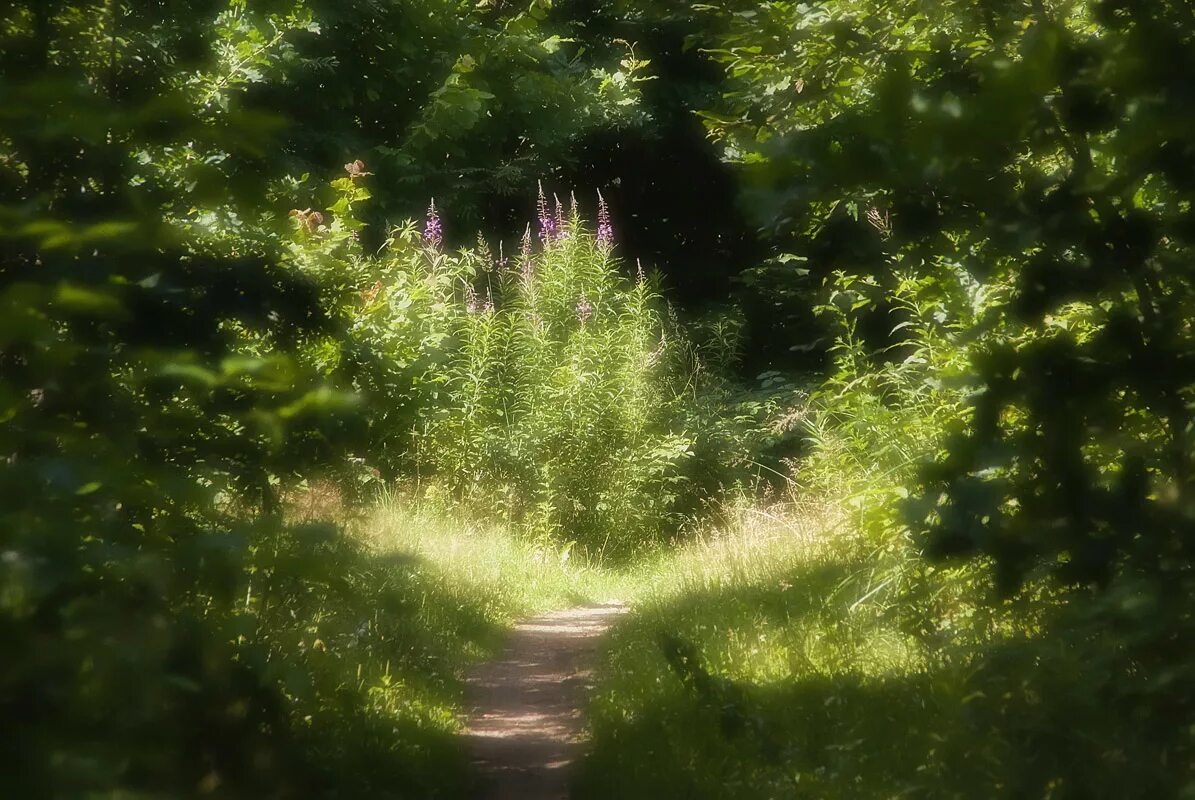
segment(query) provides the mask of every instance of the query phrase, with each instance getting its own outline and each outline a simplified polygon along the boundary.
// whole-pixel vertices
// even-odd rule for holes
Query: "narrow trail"
[[[584,730],[584,705],[590,685],[598,640],[626,608],[622,603],[613,601],[600,605],[584,606],[552,612],[517,625],[503,653],[495,660],[479,666],[468,679],[472,712],[466,729],[469,745],[482,782],[477,796],[489,800],[561,800],[568,797],[569,767],[582,751]]]

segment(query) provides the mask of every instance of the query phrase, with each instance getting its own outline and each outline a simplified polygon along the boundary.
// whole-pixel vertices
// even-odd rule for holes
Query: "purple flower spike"
[[[537,205],[538,219],[540,227],[540,236],[541,240],[546,247],[556,238],[557,226],[556,220],[550,211],[543,189],[541,181],[539,187]]]
[[[532,244],[531,227],[528,223],[521,243],[520,262],[520,272],[525,285],[530,285],[533,273],[532,254]]]
[[[554,195],[555,209],[555,223],[556,239],[561,241],[569,238],[569,229],[568,218],[565,213],[563,205],[558,196]]]
[[[530,222],[528,223],[521,241],[520,260],[525,262],[530,260],[532,251],[532,239]]]
[[[593,306],[586,297],[582,296],[578,302],[575,309],[577,318],[583,325],[593,316],[594,310]]]
[[[423,237],[425,245],[433,250],[439,250],[442,244],[442,225],[433,199],[429,206]]]
[[[597,242],[599,248],[603,250],[609,250],[613,248],[614,240],[614,231],[611,223],[608,206],[599,190],[598,194],[599,202],[598,209]]]

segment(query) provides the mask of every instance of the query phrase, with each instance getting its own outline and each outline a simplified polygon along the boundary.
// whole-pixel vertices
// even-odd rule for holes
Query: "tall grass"
[[[927,662],[920,645],[888,612],[895,592],[875,577],[895,567],[891,553],[879,552],[851,525],[850,514],[832,504],[804,501],[764,508],[742,506],[724,531],[711,533],[656,563],[636,601],[634,615],[612,638],[592,705],[594,750],[581,775],[577,791],[579,797],[726,797],[851,796],[864,778],[875,788],[891,773],[868,775],[851,769],[863,732],[842,711],[852,697],[918,675]],[[887,740],[882,746],[899,762],[900,750]],[[877,763],[890,757],[869,742]],[[897,709],[876,707],[868,711],[881,716]]]
[[[1129,584],[1118,586],[1108,603],[1041,586],[1004,600],[992,597],[973,569],[930,564],[898,537],[877,542],[851,507],[807,502],[761,509],[655,563],[628,619],[617,628],[605,652],[591,709],[594,742],[573,794],[581,798],[1011,798],[1180,798],[1193,779],[1190,762],[1174,758],[1185,748],[1184,738],[1157,734],[1176,717],[1140,700],[1157,686],[1126,649],[1109,645],[1109,603],[1120,608],[1114,618],[1126,623],[1140,598]]]
[[[208,702],[211,725],[260,727],[252,735],[240,734],[255,750],[224,759],[200,749],[196,775],[175,774],[172,785],[278,794],[405,798],[470,797],[474,787],[460,733],[464,714],[463,679],[469,666],[496,654],[512,621],[551,608],[615,597],[621,588],[600,571],[581,565],[565,549],[537,547],[496,523],[482,526],[391,493],[354,515],[341,511],[342,526],[316,521],[338,508],[316,489],[287,499],[292,522],[258,548],[239,580],[237,612],[221,629],[197,632],[233,635],[224,655],[233,667],[222,663],[196,664],[173,676],[198,708]],[[225,704],[221,691],[232,692],[238,680],[251,682],[255,708]],[[255,772],[274,777],[275,786],[252,784],[236,765],[256,759]],[[159,759],[173,745],[168,739],[152,749]]]
[[[450,599],[448,605],[463,605],[481,612],[491,624],[505,626],[522,617],[560,607],[618,598],[628,588],[615,574],[574,556],[570,547],[540,542],[515,534],[498,522],[479,522],[473,515],[449,513],[395,492],[385,492],[367,516],[355,524],[355,536],[376,553],[401,553],[426,566],[425,579],[433,584],[439,597]],[[426,613],[434,616],[440,609],[428,606]]]

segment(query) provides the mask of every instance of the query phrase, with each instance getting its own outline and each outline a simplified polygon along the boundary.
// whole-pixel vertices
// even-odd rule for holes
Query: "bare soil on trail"
[[[568,797],[571,764],[583,753],[585,728],[584,707],[591,683],[598,640],[627,608],[620,602],[612,601],[601,605],[585,606],[552,612],[517,625],[502,655],[476,668],[468,679],[471,712],[466,733],[480,782],[475,796],[489,800],[562,800]]]

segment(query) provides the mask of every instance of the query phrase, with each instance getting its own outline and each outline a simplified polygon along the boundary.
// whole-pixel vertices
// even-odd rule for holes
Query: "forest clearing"
[[[0,19],[0,797],[64,800],[383,798],[1151,800],[1195,798],[1195,13],[1183,0],[8,0]]]

